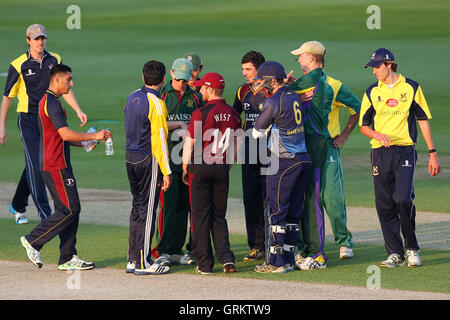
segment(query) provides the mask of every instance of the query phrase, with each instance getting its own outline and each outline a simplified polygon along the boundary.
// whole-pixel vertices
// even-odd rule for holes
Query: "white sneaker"
[[[339,258],[342,259],[347,259],[353,257],[353,252],[352,248],[348,248],[348,247],[343,246],[341,247],[340,248],[340,254]]]
[[[295,256],[295,268],[296,266],[299,270],[301,264],[306,258],[304,257],[299,253],[296,255]]]
[[[301,270],[316,270],[320,269],[320,265],[318,261],[317,261],[311,257],[307,257],[300,263],[299,268]]]
[[[406,261],[402,259],[402,257],[398,254],[394,253],[390,255],[389,254],[388,258],[380,263],[380,267],[386,267],[391,268],[395,267],[404,266],[406,265]]]
[[[134,272],[136,268],[136,262],[134,261],[128,261],[126,268],[126,273],[134,273]]]
[[[155,263],[160,264],[158,265],[170,267],[171,265],[170,261],[169,260],[170,256],[167,254],[161,254],[155,261]]]
[[[81,270],[89,270],[95,268],[95,264],[92,262],[88,262],[81,259],[76,255],[73,255],[72,259],[68,261],[63,264],[58,265],[58,270],[62,271]]]
[[[11,203],[9,207],[10,212],[14,215],[15,219],[15,223],[18,224],[28,224],[28,220],[25,214],[26,213],[22,213],[15,211]]]
[[[421,265],[421,260],[417,250],[406,250],[405,259],[406,257],[408,267],[417,267]]]
[[[20,239],[22,245],[25,249],[28,257],[29,259],[36,267],[41,268],[42,266],[42,262],[40,258],[40,252],[33,248],[29,242],[28,242],[24,236],[23,235]]]
[[[183,265],[188,265],[189,263],[189,262],[184,255],[174,254],[173,254],[169,256],[169,262],[171,263]]]
[[[145,269],[135,269],[134,272],[135,275],[160,275],[168,273],[170,269],[168,266],[163,266],[155,262],[149,267]]]

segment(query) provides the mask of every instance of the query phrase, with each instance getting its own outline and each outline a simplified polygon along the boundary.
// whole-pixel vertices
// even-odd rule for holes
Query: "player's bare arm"
[[[427,146],[429,150],[436,150],[434,142],[432,136],[430,125],[428,120],[418,120],[418,123],[425,141]],[[437,151],[433,151],[435,152],[430,152],[430,156],[428,166],[428,171],[431,176],[433,176],[437,175],[440,171],[441,170],[440,163],[438,158]]]
[[[186,136],[185,141],[183,148],[182,163],[183,172],[182,177],[183,183],[187,184],[188,185],[189,180],[187,171],[191,158],[195,141],[194,139],[188,136]]]
[[[11,105],[12,100],[13,99],[8,97],[4,96],[3,97],[0,110],[0,145],[5,146],[7,142],[7,138],[6,121],[9,110]]]
[[[345,143],[349,137],[359,120],[359,113],[353,115],[352,116],[351,114],[348,121],[342,133],[334,139],[333,144],[334,147],[337,148],[342,147]]]
[[[112,132],[109,130],[103,130],[93,133],[85,133],[74,131],[66,126],[60,128],[57,130],[59,134],[64,141],[70,141],[72,145],[81,146],[81,141],[85,141],[98,140],[106,141],[110,137],[112,137]]]
[[[78,103],[72,90],[70,90],[68,94],[63,95],[64,100],[68,103],[71,108],[76,112],[77,116],[80,120],[81,122],[80,127],[84,126],[87,122],[87,117],[85,113],[83,112],[78,104]]]
[[[385,147],[389,147],[391,144],[391,140],[388,135],[383,134],[379,133],[372,129],[368,126],[361,126],[360,130],[363,135],[369,138],[372,138],[376,140],[382,145]]]

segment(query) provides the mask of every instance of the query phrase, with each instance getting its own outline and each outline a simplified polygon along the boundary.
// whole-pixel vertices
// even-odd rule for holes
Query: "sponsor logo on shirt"
[[[402,93],[400,99],[398,99],[402,102],[406,102],[407,100],[407,94],[406,93]]]
[[[397,107],[398,105],[398,101],[395,99],[392,98],[386,101],[386,105],[389,107]]]
[[[35,75],[37,73],[32,72],[32,70],[30,69],[28,69],[27,73],[24,75],[27,76]]]

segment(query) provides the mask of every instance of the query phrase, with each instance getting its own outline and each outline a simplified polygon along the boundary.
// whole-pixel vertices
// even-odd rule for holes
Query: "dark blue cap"
[[[369,62],[365,65],[365,68],[370,67],[376,67],[380,66],[385,60],[394,61],[394,56],[391,51],[388,50],[384,48],[378,48],[372,55]]]
[[[287,76],[284,67],[279,63],[275,61],[267,61],[260,65],[258,69],[257,76],[254,80],[262,79],[264,77],[272,77],[276,79],[285,79]]]

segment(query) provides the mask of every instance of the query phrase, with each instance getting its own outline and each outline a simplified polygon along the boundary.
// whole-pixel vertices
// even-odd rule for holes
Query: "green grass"
[[[384,247],[371,245],[357,245],[354,250],[355,256],[351,259],[342,261],[338,259],[338,249],[333,243],[327,243],[325,248],[328,258],[328,268],[323,270],[309,272],[305,271],[290,272],[285,274],[259,274],[253,271],[256,263],[245,263],[241,260],[248,252],[245,236],[232,234],[230,238],[231,247],[236,257],[238,273],[230,275],[224,275],[219,264],[215,264],[214,271],[216,276],[257,279],[292,281],[365,287],[368,279],[373,273],[367,274],[368,267],[372,265],[378,266],[379,262],[385,259]],[[420,254],[424,265],[416,269],[411,268],[381,269],[381,289],[392,289],[437,292],[450,293],[449,285],[448,287],[450,251],[423,249]],[[104,268],[125,269],[127,256],[128,242],[128,228],[123,226],[110,226],[87,224],[80,224],[77,236],[77,249],[80,257],[94,261],[97,267]],[[24,250],[19,241],[19,237],[27,233],[36,225],[34,221],[27,225],[15,225],[11,219],[0,219],[0,260],[28,261]],[[59,256],[59,241],[56,237],[41,250],[41,258],[44,264],[56,264]],[[193,266],[174,266],[170,272],[178,273],[195,274]]]
[[[270,0],[246,1],[162,1],[135,0],[130,3],[116,0],[76,1],[81,9],[81,30],[67,30],[66,25],[66,8],[74,2],[66,0],[33,2],[29,0],[5,0],[0,3],[0,30],[6,43],[0,52],[0,73],[7,72],[8,62],[26,50],[24,34],[27,25],[38,22],[44,24],[48,30],[47,49],[60,53],[64,61],[74,69],[75,95],[90,120],[84,131],[96,123],[100,128],[109,127],[114,131],[114,157],[105,157],[102,145],[89,154],[73,148],[72,160],[79,187],[106,188],[124,190],[128,188],[124,162],[123,106],[129,93],[141,86],[140,72],[143,64],[150,59],[161,60],[169,70],[173,60],[190,51],[198,52],[203,59],[205,72],[214,71],[221,73],[226,80],[225,99],[232,105],[236,88],[242,83],[240,60],[245,51],[254,50],[262,51],[267,60],[277,60],[298,76],[301,71],[289,52],[305,41],[314,39],[322,41],[327,46],[326,72],[341,80],[361,98],[364,91],[375,79],[369,70],[363,68],[373,50],[379,47],[387,47],[393,51],[400,66],[399,71],[421,84],[433,116],[431,126],[443,168],[441,175],[435,178],[427,177],[425,166],[418,167],[415,182],[418,210],[450,212],[448,202],[440,195],[449,193],[450,137],[448,133],[450,85],[448,57],[450,53],[450,30],[444,21],[450,21],[450,2],[443,0],[415,1],[376,1],[381,10],[381,30],[368,30],[366,26],[368,1],[312,1],[285,0],[274,2]],[[356,129],[342,151],[347,202],[351,206],[373,207],[374,203],[369,158],[369,141]],[[6,147],[0,147],[0,159],[2,166],[0,181],[17,182],[24,164],[23,151],[17,129],[14,102],[7,123],[9,141]],[[230,197],[242,197],[239,165],[232,170]],[[419,160],[425,162],[427,158],[426,147],[419,133]],[[73,112],[69,111],[69,126],[78,129],[78,121]],[[0,77],[0,88],[4,86],[5,77]],[[343,114],[342,125],[346,123],[347,115]]]

